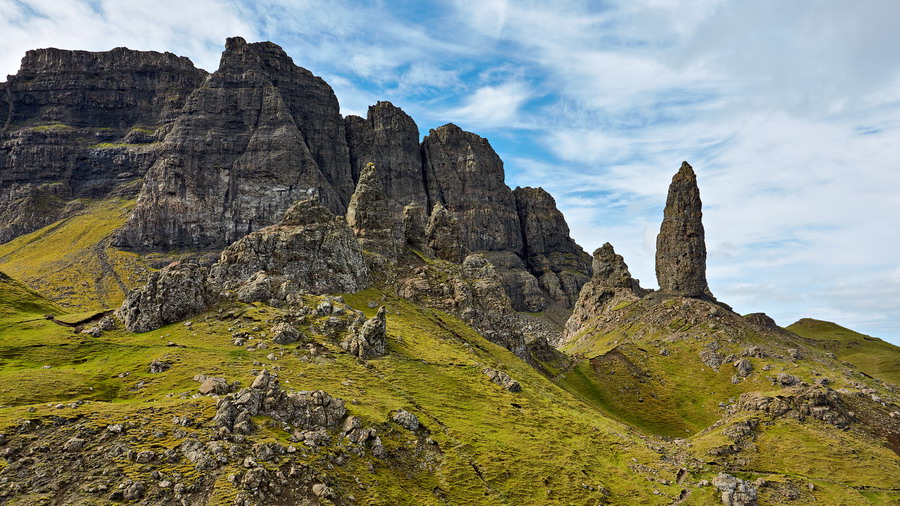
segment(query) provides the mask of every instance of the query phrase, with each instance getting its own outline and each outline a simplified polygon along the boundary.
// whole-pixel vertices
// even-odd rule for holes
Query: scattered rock
[[[720,473],[712,480],[712,484],[717,487],[721,495],[722,503],[728,506],[755,506],[757,503],[757,488],[749,482],[740,479],[725,473]]]
[[[66,442],[63,446],[63,449],[68,452],[79,452],[84,446],[86,441],[81,438],[73,437]]]
[[[162,361],[155,358],[151,363],[149,367],[149,373],[161,373],[171,368],[172,363]]]
[[[413,431],[418,430],[420,423],[418,419],[415,415],[404,410],[398,410],[391,418],[400,425],[408,430]]]
[[[521,385],[504,372],[490,367],[485,367],[482,372],[493,382],[501,386],[511,392],[521,392]]]
[[[738,376],[742,377],[746,377],[750,374],[753,369],[752,363],[749,360],[741,358],[743,359],[738,360],[733,364],[737,371]]]
[[[360,359],[365,359],[382,356],[386,353],[386,311],[383,305],[374,317],[365,321],[362,325],[357,326],[341,343],[341,348]]]
[[[272,327],[272,338],[275,343],[284,345],[296,342],[300,337],[300,333],[297,328],[287,323],[281,322]]]
[[[229,393],[229,386],[226,380],[220,377],[205,377],[203,380],[199,388],[199,393],[205,395],[211,394],[222,395]]]

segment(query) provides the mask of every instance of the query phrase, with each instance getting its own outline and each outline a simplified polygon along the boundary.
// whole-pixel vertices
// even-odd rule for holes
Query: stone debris
[[[507,374],[500,370],[489,367],[485,367],[482,372],[493,382],[508,390],[508,391],[516,393],[521,391],[521,385]]]
[[[360,325],[356,325],[345,338],[341,343],[342,349],[362,360],[382,356],[386,353],[386,342],[387,338],[386,329],[386,311],[383,305],[374,317],[370,318]]]

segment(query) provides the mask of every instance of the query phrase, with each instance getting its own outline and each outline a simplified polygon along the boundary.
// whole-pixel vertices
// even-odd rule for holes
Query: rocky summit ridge
[[[486,139],[448,123],[422,136],[412,118],[390,102],[378,102],[363,116],[342,116],[336,96],[326,81],[299,67],[277,44],[228,38],[218,69],[209,74],[177,55],[121,49],[98,53],[44,49],[27,52],[19,72],[0,85],[0,270],[0,292],[0,503],[256,504],[790,504],[894,503],[900,500],[900,396],[896,384],[900,349],[827,322],[803,320],[785,330],[762,312],[742,316],[713,297],[706,278],[707,256],[697,173],[685,161],[672,177],[656,245],[657,290],[643,288],[609,242],[588,255],[576,244],[554,198],[541,188],[506,186],[503,162]]]

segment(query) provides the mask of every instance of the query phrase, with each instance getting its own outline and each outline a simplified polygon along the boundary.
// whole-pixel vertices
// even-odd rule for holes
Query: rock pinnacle
[[[656,275],[661,292],[690,297],[712,297],[708,287],[706,276],[706,250],[704,229],[702,223],[702,206],[695,174],[692,168],[687,162],[683,162],[678,172],[674,175],[669,188],[663,219],[657,239],[656,264]]]

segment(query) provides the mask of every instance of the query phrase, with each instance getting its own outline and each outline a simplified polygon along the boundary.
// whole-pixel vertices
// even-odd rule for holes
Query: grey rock
[[[270,226],[247,235],[224,250],[219,260],[210,270],[209,283],[224,289],[238,291],[260,271],[279,281],[277,294],[271,294],[283,300],[293,293],[305,291],[316,293],[352,292],[366,288],[368,284],[368,271],[354,233],[346,223],[313,200],[303,200],[295,204],[287,211],[279,224]]]
[[[300,337],[300,333],[298,329],[292,325],[282,322],[273,326],[271,331],[273,340],[275,343],[284,345],[296,342]]]
[[[484,367],[483,372],[491,381],[512,392],[520,392],[521,388],[520,384],[506,373],[500,370],[489,367]]]
[[[27,51],[17,74],[8,77],[8,82],[0,84],[0,243],[64,218],[82,207],[76,199],[89,198],[100,199],[127,191],[135,179],[142,177],[158,156],[157,132],[164,131],[184,104],[187,96],[201,84],[207,73],[194,67],[189,59],[171,54],[118,48],[103,52],[75,51],[47,48]]]
[[[505,185],[503,163],[486,140],[451,123],[430,131],[423,141],[422,148],[429,200],[432,205],[439,203],[447,207],[459,223],[461,244],[465,251],[506,250],[522,255],[524,250],[520,224],[512,191]]]
[[[420,425],[419,419],[413,414],[401,409],[392,415],[392,419],[400,425],[410,431],[415,431],[419,429]]]
[[[374,317],[367,320],[355,329],[341,342],[341,348],[360,359],[365,359],[382,356],[386,353],[386,311],[383,305]]]
[[[396,263],[405,242],[405,237],[400,207],[382,191],[381,172],[374,164],[370,163],[361,172],[358,183],[347,210],[346,221],[356,235],[363,250],[379,254],[391,263]]]
[[[329,429],[343,424],[346,413],[343,400],[333,397],[322,391],[286,392],[280,388],[278,380],[264,369],[254,380],[250,387],[229,395],[219,400],[214,421],[216,425],[230,431],[248,433],[253,431],[251,417],[259,415],[265,415],[277,421],[305,430]]]
[[[669,190],[660,231],[657,237],[656,264],[656,275],[661,291],[677,295],[692,297],[711,297],[706,278],[706,255],[705,234],[702,222],[702,207],[695,173],[687,162],[683,162],[681,168],[673,177]]]
[[[379,168],[379,177],[384,193],[395,208],[392,212],[397,212],[408,204],[416,204],[424,207],[428,205],[428,199],[422,166],[422,157],[419,144],[419,130],[413,119],[400,109],[389,102],[382,101],[369,107],[366,119],[356,116],[349,116],[345,119],[351,166],[355,180],[359,180],[367,165],[372,163]]]
[[[134,482],[124,488],[123,493],[123,498],[127,501],[136,501],[141,499],[144,495],[146,490],[144,485],[140,482]]]
[[[717,487],[721,495],[722,503],[727,506],[755,506],[757,503],[757,488],[752,483],[735,477],[725,473],[720,473],[712,480],[712,484]]]
[[[570,236],[569,228],[553,197],[542,188],[518,187],[513,192],[524,243],[524,257],[528,271],[536,277],[543,292],[548,293],[548,300],[561,302],[567,307],[572,307],[578,299],[582,286],[591,279],[591,258]],[[545,306],[529,309],[533,311],[544,310]]]
[[[255,230],[276,223],[293,203],[303,197],[313,196],[334,213],[343,214],[354,188],[343,120],[334,92],[324,81],[294,64],[281,48],[269,42],[249,43],[238,37],[227,39],[218,70],[207,78],[189,97],[163,143],[160,156],[148,171],[136,207],[117,239],[118,244],[135,248],[164,248],[181,247],[202,248],[223,247]]]
[[[438,258],[455,263],[461,263],[465,257],[468,250],[464,244],[459,220],[443,204],[437,203],[433,208],[425,229],[426,243]]]
[[[752,372],[753,368],[752,364],[749,360],[741,358],[743,359],[738,360],[733,364],[737,371],[737,375],[740,377],[747,377]]]
[[[591,280],[582,287],[579,297],[565,326],[562,342],[570,339],[580,332],[585,323],[608,311],[612,307],[625,302],[633,302],[646,295],[647,291],[640,287],[638,280],[632,278],[627,266],[622,256],[615,253],[613,246],[608,242],[593,252]]]
[[[162,361],[155,358],[151,363],[149,367],[149,373],[161,373],[166,371],[171,368],[172,364],[168,362]]]
[[[65,442],[62,448],[68,452],[77,452],[81,451],[85,444],[87,440],[80,438],[74,437]]]
[[[194,263],[176,263],[167,266],[159,271],[151,273],[145,285],[129,292],[116,314],[125,324],[126,329],[133,332],[146,332],[170,323],[176,322],[200,313],[217,300],[216,294],[207,281],[207,270]]]
[[[226,380],[220,377],[207,377],[202,382],[199,388],[199,393],[205,395],[209,394],[222,395],[227,394],[230,388]]]

